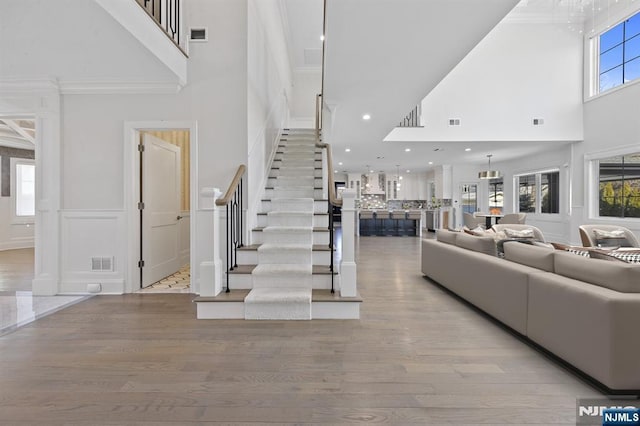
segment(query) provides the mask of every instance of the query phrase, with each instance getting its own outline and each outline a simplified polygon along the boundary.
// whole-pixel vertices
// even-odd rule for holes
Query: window
[[[526,175],[518,177],[518,190],[519,196],[518,207],[519,205],[518,211],[522,213],[535,213],[536,195],[536,175]]]
[[[18,160],[14,162],[15,166],[15,187],[14,195],[15,203],[15,208],[14,213],[17,218],[33,217],[35,214],[35,166],[32,160]]]
[[[540,174],[541,182],[541,213],[559,213],[559,172],[550,172]]]
[[[598,63],[598,89],[600,93],[636,79],[640,78],[640,12],[603,33],[599,36]]]
[[[489,180],[489,213],[494,214],[502,214],[503,210],[503,204],[504,200],[503,193],[504,186],[502,177],[498,179],[493,179]]]
[[[516,181],[518,190],[517,204],[517,211],[524,213],[558,214],[560,211],[560,193],[559,171],[553,170],[518,176]]]
[[[606,217],[629,217],[636,218],[640,217],[640,153],[621,155],[603,159],[598,162],[599,178],[599,215]]]
[[[473,213],[477,211],[477,184],[463,184],[461,187],[461,197],[462,211],[468,213]]]

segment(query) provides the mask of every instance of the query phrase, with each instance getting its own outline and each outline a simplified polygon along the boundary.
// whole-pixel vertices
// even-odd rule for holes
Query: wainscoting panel
[[[125,233],[125,216],[123,211],[101,210],[85,210],[61,211],[61,274],[60,293],[83,293],[120,294],[124,293],[125,259],[125,250],[126,246]]]

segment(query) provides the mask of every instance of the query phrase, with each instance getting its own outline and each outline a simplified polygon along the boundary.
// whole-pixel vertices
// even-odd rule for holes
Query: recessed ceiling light
[[[406,171],[406,173],[410,173],[411,172],[408,168]]]
[[[346,148],[345,151],[345,152],[349,152],[352,150],[350,148]]]
[[[429,161],[428,164],[431,165],[434,163],[431,161]]]
[[[471,148],[465,148],[466,153],[467,152],[471,151]]]
[[[339,162],[338,165],[343,165],[343,162]]]
[[[338,173],[338,170],[334,170],[334,173]]]
[[[364,114],[362,117],[363,120],[370,120],[371,118],[370,114]]]
[[[402,180],[403,178],[403,176],[399,176],[399,179]]]
[[[370,170],[370,173],[374,173],[374,170]]]
[[[405,148],[405,152],[409,152],[412,150],[409,148]]]

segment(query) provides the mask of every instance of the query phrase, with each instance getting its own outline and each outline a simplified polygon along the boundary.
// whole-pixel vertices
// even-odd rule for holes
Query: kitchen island
[[[421,231],[421,226],[422,210],[361,210],[359,216],[359,235],[364,236],[419,236]]]

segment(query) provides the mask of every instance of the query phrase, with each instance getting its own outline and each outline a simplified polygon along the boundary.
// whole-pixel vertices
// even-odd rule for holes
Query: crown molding
[[[35,78],[6,77],[4,78],[0,78],[0,92],[5,93],[40,93],[48,91],[53,91],[57,92],[59,89],[58,81],[54,78],[49,77]]]
[[[167,82],[141,82],[119,81],[59,81],[60,93],[67,95],[86,94],[102,95],[100,94],[176,94],[181,90],[182,86],[177,83]]]

